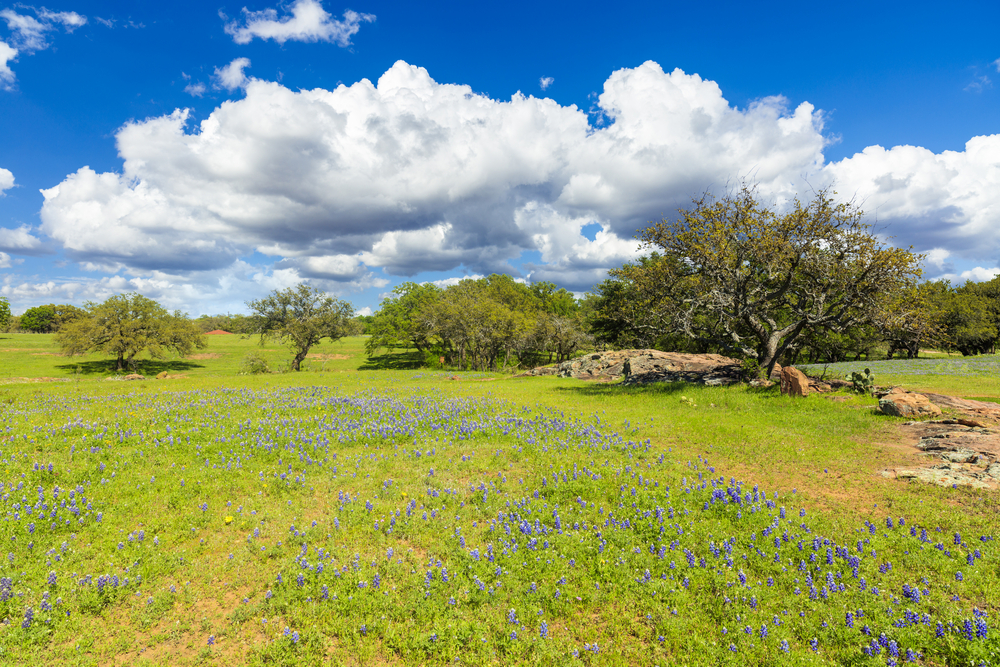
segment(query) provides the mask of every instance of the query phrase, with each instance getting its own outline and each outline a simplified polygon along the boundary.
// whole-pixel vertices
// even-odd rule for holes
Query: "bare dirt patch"
[[[221,358],[223,355],[220,353],[201,353],[188,355],[184,358],[198,360],[214,359]]]
[[[330,360],[345,360],[350,358],[350,355],[340,354],[335,354],[315,353],[311,353],[306,356],[307,359]]]
[[[68,378],[40,377],[33,378],[25,377],[13,377],[0,380],[0,384],[27,383],[61,382],[71,382],[72,380]]]

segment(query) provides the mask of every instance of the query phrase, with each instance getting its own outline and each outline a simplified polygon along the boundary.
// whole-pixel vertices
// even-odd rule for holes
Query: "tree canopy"
[[[444,289],[430,284],[403,283],[383,301],[367,329],[371,336],[365,345],[370,358],[383,349],[404,348],[417,350],[423,357],[435,361],[440,357],[459,367],[494,371],[502,366],[531,364],[547,360],[564,360],[591,340],[583,330],[579,304],[571,293],[547,282],[528,285],[501,274],[494,274],[484,278],[463,280]]]
[[[290,346],[294,352],[291,368],[296,371],[301,370],[301,363],[306,357],[310,349],[325,337],[335,341],[354,331],[353,319],[354,309],[350,303],[335,298],[305,283],[301,283],[296,286],[274,291],[262,299],[246,302],[252,312],[248,332],[261,335],[261,344],[268,338],[275,338]]]
[[[0,296],[0,330],[6,330],[10,323],[11,317],[11,313],[8,298]]]
[[[19,322],[19,329],[36,333],[50,333],[58,331],[69,322],[87,314],[82,309],[66,304],[48,304],[27,309],[21,316]]]
[[[189,354],[193,349],[206,347],[206,342],[200,331],[180,312],[170,313],[158,303],[137,293],[128,293],[111,297],[102,303],[89,302],[85,304],[85,315],[75,318],[57,333],[56,339],[64,354],[77,355],[95,351],[115,355],[117,372],[135,368],[135,357],[145,351],[153,358],[162,358],[171,350],[181,355]]]
[[[368,356],[374,356],[380,349],[413,348],[423,354],[432,346],[431,333],[425,326],[420,316],[421,311],[440,298],[442,289],[430,283],[419,284],[411,282],[406,282],[394,288],[390,294],[382,302],[379,310],[366,328],[369,337],[365,345]]]
[[[821,191],[806,205],[796,200],[785,214],[761,203],[753,187],[745,184],[737,191],[719,199],[705,194],[675,220],[664,219],[642,230],[639,237],[645,247],[658,253],[657,260],[629,265],[610,272],[614,279],[624,282],[632,298],[643,308],[646,326],[660,326],[662,333],[679,333],[755,360],[767,371],[808,332],[842,333],[868,323],[884,327],[903,314],[891,307],[900,305],[896,297],[920,278],[919,257],[908,249],[892,248],[878,239],[856,205],[835,202],[827,191]]]

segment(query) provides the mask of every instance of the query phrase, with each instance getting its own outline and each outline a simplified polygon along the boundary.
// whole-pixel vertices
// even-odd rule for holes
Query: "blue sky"
[[[134,290],[192,314],[240,312],[245,301],[304,279],[368,309],[402,280],[445,281],[497,271],[585,291],[614,267],[636,256],[635,230],[708,190],[716,192],[747,176],[777,204],[826,185],[861,203],[894,242],[927,254],[927,276],[983,280],[1000,272],[1000,6],[993,3],[845,3],[834,5],[717,3],[709,9],[695,3],[451,4],[294,0],[288,3],[122,3],[0,4],[0,292],[17,312],[41,303],[80,303]]]

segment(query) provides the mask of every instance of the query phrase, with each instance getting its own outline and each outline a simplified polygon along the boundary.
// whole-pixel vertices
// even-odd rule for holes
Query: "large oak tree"
[[[136,356],[145,351],[153,358],[162,358],[171,350],[184,356],[194,349],[207,346],[204,337],[191,321],[178,312],[170,313],[158,303],[137,293],[129,293],[111,297],[102,303],[87,302],[84,307],[85,314],[70,321],[56,335],[56,340],[65,355],[85,354],[96,351],[116,356],[116,371],[134,369]]]
[[[842,332],[867,322],[882,325],[900,316],[898,295],[920,277],[920,258],[909,249],[895,248],[880,240],[857,206],[834,201],[828,191],[819,191],[808,204],[795,200],[784,214],[761,202],[752,186],[746,185],[718,200],[706,194],[673,220],[664,219],[642,230],[639,237],[645,248],[658,252],[661,259],[612,271],[614,277],[628,281],[647,308],[656,308],[660,316],[653,319],[672,330],[755,359],[769,373],[780,356],[806,331]]]

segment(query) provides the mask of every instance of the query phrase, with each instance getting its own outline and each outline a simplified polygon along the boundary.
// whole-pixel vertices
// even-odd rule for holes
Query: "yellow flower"
[[[233,516],[229,515],[227,515],[224,520],[226,525],[231,524],[234,520]]]

